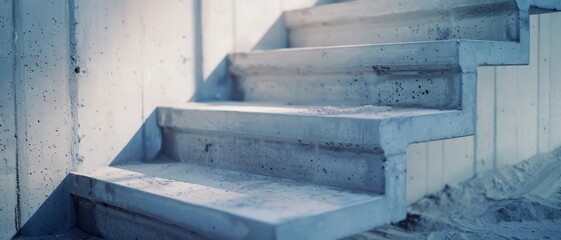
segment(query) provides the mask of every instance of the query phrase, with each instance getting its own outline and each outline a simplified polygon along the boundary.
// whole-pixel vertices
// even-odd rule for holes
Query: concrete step
[[[93,236],[82,231],[78,229],[73,229],[68,232],[60,234],[54,234],[42,236],[20,236],[12,238],[12,240],[103,240],[103,239]]]
[[[521,28],[527,28],[529,22],[528,13],[519,11],[517,0],[428,0],[424,1],[412,0],[364,0],[323,5],[306,9],[290,11],[284,14],[285,24],[289,31],[289,47],[302,47],[359,44],[420,41],[459,39],[489,40],[498,41],[512,41],[516,42],[520,40]]]
[[[389,217],[376,213],[383,213],[387,207],[382,196],[374,193],[354,191],[285,179],[217,169],[187,163],[170,163],[166,164],[144,164],[108,167],[70,174],[71,192],[76,198],[78,212],[80,225],[86,225],[98,235],[107,239],[131,239],[128,233],[149,240],[155,230],[167,229],[158,239],[202,239],[206,238],[227,239],[335,239],[366,230],[387,222]],[[141,226],[132,231],[129,226]]]
[[[540,14],[558,11],[561,11],[561,1],[555,0],[518,0],[517,2],[519,5],[521,9],[529,9],[529,13],[532,14]],[[326,3],[327,4],[346,2],[350,2],[365,1],[363,0],[338,0],[338,1]],[[376,0],[369,0],[372,1],[378,1]]]
[[[409,143],[473,134],[473,122],[469,112],[455,110],[415,109],[387,107],[382,106],[336,107],[257,105],[253,103],[220,102],[216,103],[190,103],[158,108],[158,122],[163,131],[163,154],[177,161],[193,163],[210,167],[291,179],[318,184],[383,194],[386,174],[384,165],[388,155],[402,153]]]
[[[519,63],[527,63],[528,59],[521,49],[520,43],[488,41],[447,40],[422,42],[390,44],[373,44],[333,47],[321,47],[278,50],[231,54],[230,59],[233,90],[233,99],[254,102],[263,102],[287,104],[334,105],[362,105],[366,104],[390,106],[435,108],[444,109],[457,109],[461,103],[461,80],[463,74],[475,72],[478,65],[487,65],[500,64],[511,61]]]

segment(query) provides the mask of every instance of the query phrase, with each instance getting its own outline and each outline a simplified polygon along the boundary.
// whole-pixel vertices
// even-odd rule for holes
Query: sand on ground
[[[505,167],[479,175],[457,186],[447,186],[440,192],[426,197],[409,207],[407,219],[398,223],[382,227],[347,238],[347,240],[370,239],[520,239],[561,239],[561,151],[557,150],[551,153],[540,155],[515,165]]]

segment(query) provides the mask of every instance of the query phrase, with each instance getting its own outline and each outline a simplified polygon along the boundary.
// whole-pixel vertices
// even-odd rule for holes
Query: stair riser
[[[343,105],[375,105],[436,108],[443,109],[456,109],[460,107],[461,97],[460,86],[461,82],[459,74],[447,73],[432,73],[428,75],[415,75],[415,71],[408,74],[401,73],[387,74],[375,74],[372,70],[368,73],[328,74],[318,75],[251,75],[238,77],[235,82],[238,90],[234,99],[255,102],[268,102],[286,104]]]
[[[328,145],[308,143],[301,143],[297,141],[268,139],[241,135],[224,133],[176,131],[168,128],[164,130],[164,138],[163,142],[164,152],[168,157],[180,161],[198,164],[211,167],[285,178],[325,185],[379,193],[383,193],[384,180],[383,166],[384,158],[381,153],[370,150],[364,149],[359,145],[353,145],[334,143]]]
[[[77,217],[77,227],[87,233],[108,239],[154,239],[152,240],[166,239],[170,240],[175,239],[209,239],[209,238],[187,230],[183,228],[162,222],[154,218],[144,216],[136,212],[132,212],[122,209],[110,206],[106,204],[93,202],[83,198],[75,197],[75,206]]]
[[[519,13],[515,2],[496,5],[486,5],[441,11],[434,11],[430,12],[425,11],[401,13],[376,16],[363,17],[350,20],[334,20],[300,26],[292,26],[289,30],[289,47],[302,47],[382,43],[459,39],[493,40],[498,41],[519,41]]]

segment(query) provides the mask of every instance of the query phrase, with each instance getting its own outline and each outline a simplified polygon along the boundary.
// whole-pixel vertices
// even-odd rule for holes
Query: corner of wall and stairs
[[[8,0],[0,2],[0,172],[0,239],[9,239],[17,232],[30,236],[64,232],[74,226],[74,214],[65,179],[69,172],[96,166],[106,166],[120,162],[133,162],[152,157],[159,151],[160,138],[155,121],[155,107],[170,101],[188,101],[195,92],[195,82],[191,73],[198,64],[193,50],[195,21],[190,13],[195,11],[192,1],[158,1],[94,1],[67,0],[47,1],[19,1]],[[169,25],[174,21],[181,21],[183,25]]]

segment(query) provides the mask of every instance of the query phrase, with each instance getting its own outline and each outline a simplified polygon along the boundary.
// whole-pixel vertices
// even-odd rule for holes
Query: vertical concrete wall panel
[[[443,141],[434,141],[427,143],[427,165],[428,163],[427,172],[427,189],[428,193],[435,192],[439,191],[444,185],[444,179],[443,175],[444,171],[444,158],[443,154],[444,152],[444,148]]]
[[[234,0],[224,0],[222,1],[201,1],[200,7],[201,9],[201,16],[199,20],[201,25],[200,35],[202,48],[201,57],[202,72],[197,80],[198,84],[197,96],[197,100],[214,99],[225,99],[230,97],[228,87],[222,81],[229,78],[229,73],[227,57],[228,54],[234,52],[234,46],[235,42],[234,37],[235,30],[234,5]]]
[[[451,139],[444,141],[444,154],[443,158],[445,159],[444,166],[444,172],[443,176],[445,184],[456,184],[467,179],[468,179],[474,175],[474,140],[474,136],[468,136],[459,138]]]
[[[554,14],[551,14],[551,44],[550,48],[551,58],[550,102],[550,144],[552,150],[561,146],[561,28],[558,26],[561,21],[561,13]]]
[[[234,0],[234,35],[235,43],[234,50],[237,52],[245,52],[253,50],[265,49],[282,48],[287,46],[287,36],[281,16],[282,12],[280,0],[265,1],[261,0]]]
[[[227,71],[227,65],[220,66],[226,57],[228,53],[232,53],[234,50],[234,0],[226,0],[222,1],[201,1],[202,19],[202,36],[204,60],[203,69],[203,79],[207,79],[218,67],[222,67],[221,71]]]
[[[13,0],[4,0],[0,2],[0,239],[8,239],[16,232],[16,224],[17,192],[16,177],[17,173],[16,164],[16,127],[15,116],[16,112],[15,107],[14,78],[14,68],[15,52],[13,48],[14,27],[13,8]]]
[[[327,4],[339,2],[336,0],[280,0],[281,2],[281,7],[283,11],[287,11],[301,9],[310,7],[316,5]]]
[[[76,30],[74,55],[76,61],[73,74],[76,80],[79,130],[79,157],[86,167],[99,166],[106,166],[112,163],[135,161],[142,160],[142,140],[141,136],[142,114],[142,59],[141,46],[142,26],[139,14],[140,6],[123,1],[98,1],[76,0],[73,8]]]
[[[551,42],[551,29],[550,14],[546,14],[539,17],[539,33],[538,76],[539,79],[538,84],[539,91],[538,98],[538,135],[538,149],[539,153],[544,153],[554,150],[550,148],[549,140],[550,128],[550,114],[549,110],[550,106],[550,88],[551,54],[551,50],[550,46]]]
[[[410,157],[407,162],[407,169],[413,170],[407,177],[407,196],[408,202],[421,198],[427,191],[427,180],[428,178],[426,170],[428,166],[427,159],[427,143],[420,143],[418,144],[413,144],[408,147],[406,152],[408,157]]]
[[[121,0],[115,1],[104,0],[100,1],[75,0],[73,10],[75,21],[75,47],[73,54],[75,58],[74,72],[76,84],[79,128],[78,132],[80,140],[79,149],[79,156],[85,167],[104,166],[111,164],[138,161],[142,159],[142,136],[141,132],[142,120],[142,87],[143,67],[141,63],[142,59],[142,42],[143,28],[140,14],[141,6],[130,1]]]
[[[196,90],[195,75],[195,68],[199,66],[195,41],[196,37],[195,25],[200,23],[195,20],[195,11],[200,11],[192,1],[162,0],[156,1],[145,0],[141,1],[130,1],[142,6],[141,13],[141,22],[143,30],[143,35],[141,39],[142,63],[143,114],[142,116],[144,124],[143,130],[144,154],[144,159],[150,160],[157,156],[160,149],[161,137],[160,130],[157,125],[157,121],[155,112],[157,106],[165,105],[176,102],[186,102],[192,99]]]
[[[195,12],[194,1],[105,0],[99,1],[75,0],[73,11],[75,19],[76,43],[74,51],[75,61],[74,72],[77,91],[79,134],[80,140],[79,153],[85,167],[89,167],[151,160],[158,155],[161,139],[154,112],[157,106],[177,102],[186,102],[193,97],[195,90],[195,69],[197,65],[195,39],[195,20],[193,16]]]
[[[518,136],[517,128],[518,116],[517,96],[518,90],[518,73],[515,67],[496,67],[496,130],[495,128],[496,135],[496,157],[495,161],[497,166],[515,163],[518,156],[517,144]]]
[[[21,221],[24,233],[31,235],[66,231],[72,223],[70,212],[66,211],[70,199],[67,192],[54,190],[65,188],[59,185],[73,167],[71,156],[71,131],[72,123],[70,106],[69,81],[70,62],[68,16],[67,1],[51,1],[31,0],[29,1],[16,1],[16,24],[18,57],[17,68],[17,117],[18,155]],[[34,217],[30,228],[25,228],[26,223]]]
[[[475,147],[475,159],[476,173],[480,173],[494,168],[495,150],[495,67],[481,67],[478,69],[477,92],[477,117],[476,124]]]
[[[539,80],[538,69],[538,60],[539,50],[538,48],[539,40],[538,36],[539,32],[539,22],[538,15],[531,16],[530,57],[530,65],[517,67],[518,75],[518,82],[517,103],[514,107],[516,107],[518,111],[517,122],[517,130],[518,134],[517,147],[518,152],[515,160],[516,162],[530,158],[538,153],[537,148],[538,140],[537,142],[538,134],[537,130],[538,124],[538,84]]]

